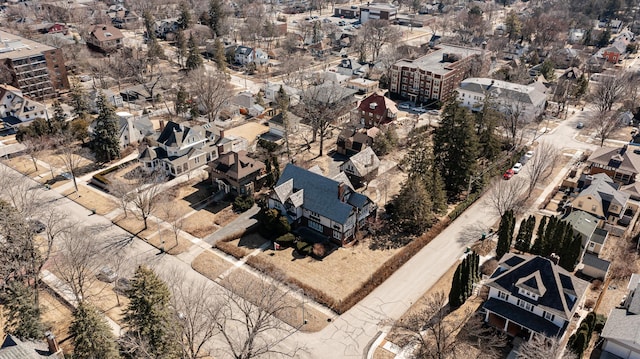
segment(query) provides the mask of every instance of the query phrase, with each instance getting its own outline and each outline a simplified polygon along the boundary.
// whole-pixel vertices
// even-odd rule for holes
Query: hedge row
[[[469,207],[481,196],[483,192],[475,192],[470,195],[463,201],[458,204],[448,215],[449,220],[452,221],[456,219],[458,217]]]
[[[127,161],[121,164],[109,168],[96,174],[92,178],[92,182],[97,186],[106,190],[106,187],[111,183],[105,176],[109,174],[127,166],[134,162],[137,162],[137,159],[132,159],[134,160]]]
[[[215,247],[223,252],[236,258],[237,259],[241,259],[247,255],[247,251],[246,250],[235,245],[231,244],[228,242],[227,242],[220,241],[216,242]]]

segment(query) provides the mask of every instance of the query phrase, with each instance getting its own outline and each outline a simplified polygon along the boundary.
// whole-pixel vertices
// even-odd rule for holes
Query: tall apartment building
[[[4,31],[0,31],[0,62],[9,70],[12,79],[10,85],[20,89],[24,95],[38,101],[52,98],[57,96],[57,90],[70,88],[62,51],[56,48],[33,41]]]
[[[414,102],[427,103],[438,101],[444,102],[450,98],[463,79],[468,76],[472,66],[482,66],[479,72],[485,72],[490,62],[488,51],[450,45],[437,45],[434,51],[414,60],[404,59],[399,61],[392,66],[390,78],[390,93]]]

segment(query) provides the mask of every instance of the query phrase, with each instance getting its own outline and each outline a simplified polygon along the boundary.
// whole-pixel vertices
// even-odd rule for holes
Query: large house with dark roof
[[[600,336],[605,339],[603,346],[603,352],[601,358],[620,359],[618,358],[629,359],[640,357],[640,289],[640,274],[633,274],[629,282],[627,289],[629,292],[623,305],[612,309],[608,316],[607,320]]]
[[[586,161],[589,168],[589,174],[605,173],[616,182],[627,185],[636,181],[636,177],[640,170],[640,150],[635,146],[624,145],[623,147],[619,148],[603,147],[596,149]]]
[[[394,102],[382,95],[375,93],[362,100],[362,101],[357,108],[357,117],[359,124],[364,126],[366,128],[377,127],[383,124],[386,124],[396,119],[398,110]]]
[[[189,126],[170,121],[164,128],[157,139],[152,141],[153,145],[146,148],[139,154],[138,159],[146,170],[163,170],[167,175],[178,176],[204,166],[209,162],[218,158],[219,150],[225,133],[211,123],[203,125]],[[220,153],[228,152],[220,150]]]
[[[591,214],[598,218],[614,224],[624,215],[629,198],[629,194],[619,191],[620,184],[616,183],[605,173],[599,173],[594,175],[588,175],[584,177],[585,185],[584,189],[575,197],[571,203],[571,210],[580,210]]]
[[[486,284],[489,288],[488,300],[482,306],[486,310],[485,321],[503,331],[509,335],[522,337],[528,340],[536,333],[549,337],[563,337],[571,319],[584,302],[586,290],[589,283],[576,277],[556,264],[551,260],[540,256],[522,255],[509,253],[504,256],[496,270]]]
[[[88,28],[88,35],[85,40],[89,47],[105,53],[111,53],[122,47],[122,43],[124,36],[121,31],[112,25],[104,24],[96,24]]]
[[[268,200],[268,206],[279,210],[294,227],[304,227],[312,229],[341,245],[350,244],[355,238],[357,231],[364,227],[368,218],[376,214],[376,205],[366,196],[354,191],[349,181],[342,174],[335,178],[326,177],[319,173],[288,164],[283,171]]]
[[[210,177],[213,183],[218,189],[228,193],[232,192],[240,195],[253,193],[255,189],[257,181],[265,176],[265,167],[264,163],[249,157],[245,150],[237,152],[233,151],[219,156],[219,158],[210,163],[208,169]]]

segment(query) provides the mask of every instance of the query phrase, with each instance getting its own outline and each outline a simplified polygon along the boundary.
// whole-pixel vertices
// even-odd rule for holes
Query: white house
[[[538,116],[544,111],[546,100],[546,95],[534,86],[528,86],[487,78],[469,78],[462,81],[458,89],[458,99],[462,105],[474,111],[482,111],[486,98],[489,97],[491,104],[499,111],[506,114],[512,114],[519,113],[522,118],[528,121],[532,120]]]
[[[117,112],[119,123],[119,134],[120,144],[122,148],[135,143],[139,143],[147,136],[154,134],[155,132],[153,125],[148,116],[135,116],[127,112]]]
[[[557,337],[562,338],[575,312],[582,306],[589,283],[574,276],[570,273],[557,265],[550,259],[538,256],[522,255],[508,253],[502,259],[498,267],[486,284],[489,289],[488,299],[482,306],[486,310],[485,321],[509,335],[522,337],[529,341],[535,333],[549,337]]]
[[[610,358],[614,356],[604,356],[611,353],[617,358],[629,359],[636,358],[640,358],[640,291],[637,290],[640,286],[640,274],[633,274],[627,288],[629,292],[623,306],[612,309],[608,316],[607,321],[600,336],[605,339],[602,358]]]
[[[23,95],[22,91],[10,85],[0,85],[0,119],[13,125],[18,125],[22,123],[29,122],[37,118],[49,119],[49,115],[45,105],[39,102],[33,100]]]
[[[268,63],[269,58],[266,52],[258,48],[253,48],[245,46],[238,46],[235,51],[234,58],[236,63],[240,64],[245,66],[251,63],[261,64],[262,65]]]

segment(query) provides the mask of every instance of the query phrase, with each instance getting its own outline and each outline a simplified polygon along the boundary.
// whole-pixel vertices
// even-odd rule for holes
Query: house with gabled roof
[[[582,248],[587,252],[599,254],[604,246],[608,236],[608,232],[605,230],[599,227],[601,220],[597,217],[585,211],[573,211],[561,219],[572,226],[574,233],[581,236]]]
[[[600,173],[593,175],[588,175],[584,176],[584,189],[575,197],[570,206],[572,210],[580,210],[589,213],[602,220],[612,223],[616,223],[616,221],[622,217],[626,209],[629,198],[629,194],[619,191],[620,185],[616,183],[608,176],[604,173]]]
[[[22,340],[10,334],[6,335],[0,347],[0,359],[41,359],[45,358],[52,359],[60,359],[64,358],[63,353],[58,344],[54,336],[50,333],[46,333],[46,337],[47,343],[38,341]]]
[[[627,288],[629,292],[623,305],[612,309],[608,315],[606,323],[601,332],[601,338],[604,338],[603,351],[601,358],[619,358],[628,359],[640,357],[640,274],[637,273],[632,275]]]
[[[371,147],[368,147],[354,155],[342,164],[340,166],[340,171],[346,173],[349,179],[354,186],[359,187],[369,182],[377,177],[380,164],[380,160],[379,159]]]
[[[530,340],[535,333],[550,337],[563,337],[571,319],[578,309],[582,307],[585,299],[585,293],[589,283],[576,277],[556,264],[550,259],[538,256],[522,255],[511,253],[507,253],[500,262],[497,269],[485,284],[489,289],[488,300],[482,305],[486,312],[484,321],[514,337],[520,337]]]
[[[372,146],[376,138],[380,133],[380,129],[376,127],[372,127],[368,129],[362,129],[350,128],[348,127],[341,131],[337,140],[337,153],[350,156],[356,154],[365,149]]]
[[[316,171],[307,170],[288,163],[268,199],[268,207],[278,209],[294,227],[303,227],[312,229],[339,245],[346,245],[354,241],[358,231],[366,226],[367,219],[375,215],[377,207],[367,196],[354,191],[348,180],[340,179],[344,177],[329,178]]]
[[[108,24],[97,24],[89,27],[88,31],[88,35],[85,39],[86,43],[91,47],[99,51],[106,53],[114,52],[121,47],[124,36],[118,28]]]
[[[634,146],[625,145],[619,148],[603,147],[596,149],[586,161],[589,168],[589,174],[605,173],[616,182],[627,185],[636,181],[636,177],[640,170],[640,149]]]
[[[218,158],[219,154],[226,153],[223,149],[224,131],[219,129],[212,123],[201,125],[190,126],[180,123],[169,121],[156,140],[150,140],[152,145],[145,148],[138,156],[138,161],[142,163],[142,168],[149,170],[160,170],[171,176],[178,176],[198,168],[204,167],[207,163]]]
[[[120,146],[123,148],[129,145],[141,142],[145,137],[155,134],[155,130],[148,115],[140,116],[135,116],[127,112],[117,112],[118,120]]]
[[[374,93],[361,101],[361,102],[357,108],[357,113],[360,125],[362,125],[367,128],[378,127],[381,125],[389,123],[396,119],[398,111],[395,103],[388,98],[380,94]]]
[[[37,118],[49,119],[49,115],[45,105],[26,96],[24,96],[22,91],[10,85],[0,85],[0,118],[3,121],[12,125],[18,125],[27,122],[29,122]]]
[[[249,157],[247,152],[243,150],[237,152],[233,151],[220,155],[219,158],[209,163],[208,168],[209,175],[213,183],[218,189],[227,193],[233,193],[241,195],[253,193],[256,187],[259,189],[260,185],[256,186],[256,182],[265,176],[265,164],[260,161]]]

